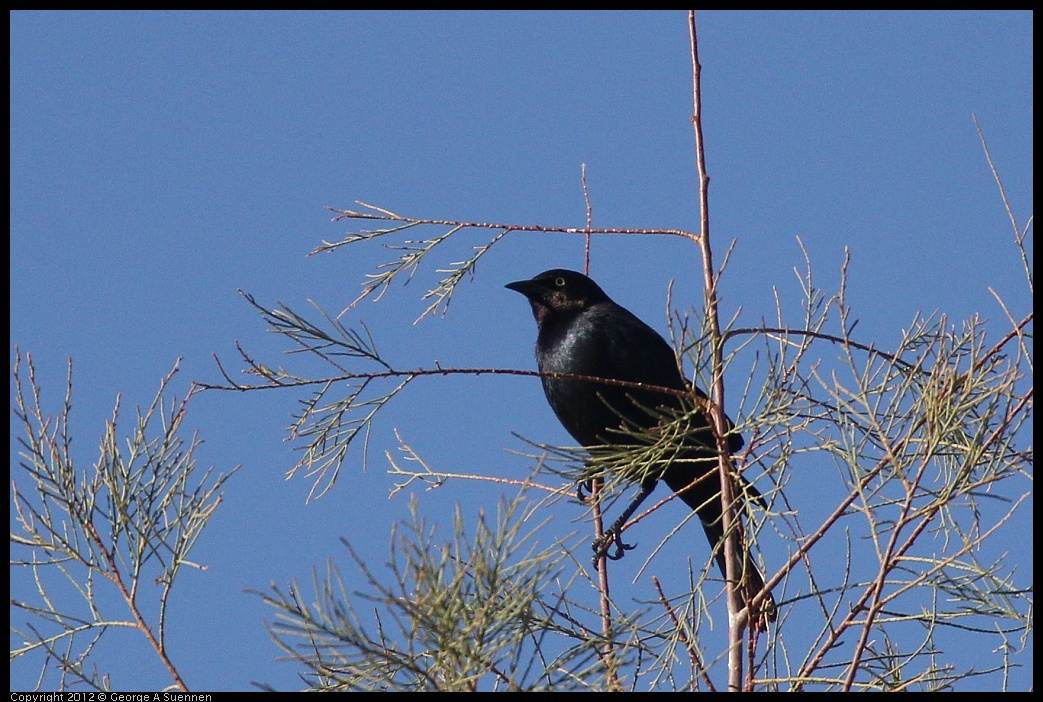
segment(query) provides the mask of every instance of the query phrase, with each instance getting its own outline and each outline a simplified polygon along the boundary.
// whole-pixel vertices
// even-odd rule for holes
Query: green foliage
[[[372,573],[345,540],[344,545],[366,583],[366,590],[350,592],[332,558],[323,577],[314,574],[314,602],[309,606],[297,584],[285,592],[275,586],[263,599],[275,608],[278,618],[268,627],[279,646],[304,669],[311,689],[329,691],[473,691],[479,689],[518,691],[580,690],[596,688],[603,666],[597,655],[598,638],[572,614],[560,589],[565,551],[558,543],[542,549],[535,540],[540,527],[526,521],[524,494],[509,503],[501,504],[494,524],[480,511],[472,538],[468,538],[463,514],[456,512],[451,540],[441,543],[419,514],[417,502],[411,502],[412,520],[395,530],[386,574]],[[359,611],[362,604],[373,609],[372,619]]]
[[[164,645],[169,599],[182,567],[201,567],[189,560],[189,554],[221,500],[220,490],[230,474],[215,474],[211,468],[200,475],[193,455],[200,441],[194,436],[188,442],[180,435],[188,401],[164,397],[177,365],[165,379],[148,409],[136,412],[131,433],[121,442],[117,428],[120,417],[119,398],[102,434],[98,460],[84,470],[76,467],[69,428],[72,403],[72,367],[71,362],[63,408],[56,418],[45,413],[31,357],[26,355],[27,380],[20,353],[15,352],[15,415],[25,432],[19,440],[22,471],[13,483],[13,507],[18,530],[11,533],[12,567],[30,569],[36,596],[30,600],[12,599],[12,633],[24,643],[11,651],[11,659],[42,652],[41,682],[51,666],[58,671],[60,690],[79,684],[98,690],[109,690],[111,681],[92,664],[91,654],[102,636],[110,627],[137,630],[171,675],[173,689],[187,689]],[[117,612],[100,593],[104,587],[116,594]],[[157,597],[150,596],[156,589],[138,587],[151,581],[159,585]],[[24,625],[16,619],[29,617]]]

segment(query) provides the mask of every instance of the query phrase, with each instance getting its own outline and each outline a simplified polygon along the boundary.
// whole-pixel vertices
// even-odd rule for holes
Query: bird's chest
[[[549,403],[563,425],[581,444],[588,445],[601,442],[598,437],[603,437],[606,429],[619,425],[619,415],[609,407],[624,405],[624,391],[620,386],[589,380],[544,376],[542,382]],[[561,330],[549,329],[549,334],[541,336],[537,351],[539,367],[542,373],[577,375],[614,380],[627,380],[625,371],[615,366],[611,337],[599,333],[595,326],[574,324]]]
[[[539,341],[537,349],[538,363],[541,371],[555,373],[565,373],[583,375],[597,375],[605,371],[605,359],[610,350],[608,346],[609,340],[603,335],[586,325],[573,324],[551,329]]]

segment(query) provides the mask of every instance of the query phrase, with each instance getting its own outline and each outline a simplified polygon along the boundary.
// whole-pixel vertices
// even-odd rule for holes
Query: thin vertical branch
[[[1023,243],[1028,227],[1023,233],[1019,226],[1010,204],[1002,181],[992,159],[985,136],[981,128],[976,115],[972,113],[972,118],[980,140],[991,173],[998,187],[1000,196],[1006,213],[1014,231],[1015,240],[1022,257],[1023,267],[1027,276],[1030,292],[1033,287],[1031,269]]]
[[[592,231],[592,208],[586,176],[586,163],[581,164],[581,180],[586,209],[585,245],[584,254],[584,274],[589,276],[590,270],[590,254]]]
[[[602,653],[602,659],[605,666],[610,690],[616,691],[621,690],[616,672],[613,649],[611,603],[609,592],[608,563],[607,555],[603,554],[597,561],[599,596],[599,610],[605,647]],[[586,216],[584,258],[584,274],[590,276],[590,253],[592,233],[592,208],[586,176],[586,164],[581,164],[581,181],[585,204]],[[601,543],[604,535],[604,526],[599,497],[603,483],[601,478],[596,477],[591,480],[591,489],[592,513],[595,531],[595,543]]]
[[[729,691],[741,690],[743,665],[741,645],[746,623],[737,615],[743,606],[740,601],[738,584],[741,573],[736,563],[738,532],[732,528],[733,518],[734,490],[729,468],[730,456],[726,440],[727,426],[724,413],[723,351],[716,290],[716,278],[709,238],[708,177],[705,164],[704,143],[701,122],[701,97],[700,78],[701,68],[698,56],[698,43],[694,10],[689,10],[689,21],[693,85],[693,111],[692,120],[695,139],[696,161],[699,184],[700,234],[698,241],[702,255],[706,305],[706,320],[709,327],[712,376],[710,413],[718,450],[722,508],[722,528],[725,535],[724,548],[726,567],[726,586],[729,621],[729,648],[728,653]]]

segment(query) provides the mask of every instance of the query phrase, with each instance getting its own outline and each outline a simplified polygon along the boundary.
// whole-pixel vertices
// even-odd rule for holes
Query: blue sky
[[[175,387],[183,395],[190,380],[219,380],[213,353],[233,368],[235,340],[273,365],[283,349],[236,290],[306,312],[309,299],[336,314],[355,298],[365,274],[391,255],[376,245],[354,246],[328,256],[305,257],[315,246],[355,228],[325,211],[362,200],[408,216],[582,228],[586,217],[579,169],[586,164],[595,227],[698,229],[686,14],[674,12],[367,13],[14,12],[11,16],[11,345],[32,353],[53,412],[59,411],[67,357],[74,359],[74,435],[81,465],[89,465],[118,392],[127,407],[147,403],[178,356],[185,357]],[[977,115],[1020,225],[1032,214],[1032,14],[1025,12],[891,13],[705,12],[698,15],[712,228],[719,257],[736,240],[720,293],[728,315],[740,307],[750,326],[775,314],[774,288],[797,310],[803,240],[822,288],[835,289],[845,246],[851,252],[848,291],[864,339],[892,348],[917,312],[1004,320],[990,287],[1020,316],[1032,308],[1011,230],[971,118]],[[503,449],[523,447],[511,432],[548,443],[569,444],[534,379],[484,375],[419,381],[376,425],[366,473],[355,455],[331,494],[307,505],[308,481],[283,477],[298,457],[283,434],[298,395],[208,393],[193,400],[189,423],[205,440],[199,460],[222,470],[243,463],[194,556],[211,569],[189,573],[175,594],[172,648],[193,690],[235,690],[260,680],[285,689],[298,687],[293,665],[279,662],[261,622],[273,613],[245,590],[302,579],[332,556],[352,572],[337,539],[344,536],[375,566],[386,558],[390,524],[407,516],[407,496],[390,499],[383,452],[395,449],[395,427],[421,455],[444,470],[524,477],[530,464]],[[394,365],[534,368],[535,327],[526,304],[502,285],[553,267],[583,268],[581,236],[514,233],[492,250],[454,297],[448,316],[413,324],[437,268],[484,242],[482,233],[466,233],[408,286],[395,285],[381,303],[359,305],[344,321],[364,321]],[[592,275],[609,294],[662,332],[668,282],[676,304],[699,304],[701,284],[698,250],[674,238],[603,236],[592,242]],[[98,651],[118,690],[155,689],[168,683],[160,667],[127,638]],[[500,490],[452,483],[435,492],[415,492],[431,521],[445,521],[457,501],[471,514],[496,503]],[[561,502],[550,508],[563,533],[576,529],[577,506]],[[31,688],[37,668],[12,664],[12,690]],[[1031,573],[1031,554],[1022,549],[1016,559]]]

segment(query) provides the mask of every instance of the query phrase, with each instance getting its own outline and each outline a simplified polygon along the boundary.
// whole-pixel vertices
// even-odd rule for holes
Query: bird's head
[[[538,324],[549,318],[574,315],[598,303],[608,301],[608,297],[598,285],[588,277],[578,272],[564,269],[552,269],[539,274],[532,279],[508,283],[505,287],[523,294],[529,301]]]

